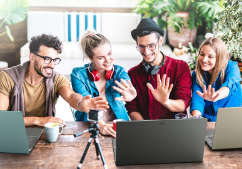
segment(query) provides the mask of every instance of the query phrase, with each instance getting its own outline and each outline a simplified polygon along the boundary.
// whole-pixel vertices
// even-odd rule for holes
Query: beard
[[[45,75],[41,69],[41,68],[36,60],[34,63],[34,68],[37,73],[41,76],[48,79],[51,78],[52,78],[53,74],[53,68],[51,67],[46,66],[48,67],[42,67],[44,68],[48,68],[52,69],[52,73],[48,73]]]
[[[144,61],[150,65],[154,62],[157,56],[156,55],[152,61],[146,61],[146,60]],[[142,54],[143,57],[147,55],[143,54]],[[155,53],[153,53],[150,55],[155,55]]]
[[[156,57],[151,61],[149,62],[145,61],[150,65],[155,61]]]

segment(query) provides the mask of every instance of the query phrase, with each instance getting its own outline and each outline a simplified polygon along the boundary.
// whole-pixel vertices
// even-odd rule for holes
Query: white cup
[[[46,137],[49,142],[55,142],[57,139],[59,134],[61,134],[63,130],[63,126],[61,125],[58,124],[60,123],[47,123],[46,125],[45,123],[44,130],[45,128],[45,133]],[[60,129],[61,127],[61,131]]]

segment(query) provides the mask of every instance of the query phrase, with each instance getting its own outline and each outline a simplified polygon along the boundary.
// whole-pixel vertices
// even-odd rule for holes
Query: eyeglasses
[[[153,43],[146,46],[142,45],[136,46],[136,49],[141,52],[143,52],[144,51],[146,47],[150,50],[152,51],[155,50],[157,45],[159,41],[155,44]]]
[[[42,56],[35,53],[32,53],[35,55],[44,59],[44,63],[47,64],[51,63],[53,60],[54,65],[58,65],[60,63],[61,59],[59,58],[57,58],[53,59],[47,56]]]

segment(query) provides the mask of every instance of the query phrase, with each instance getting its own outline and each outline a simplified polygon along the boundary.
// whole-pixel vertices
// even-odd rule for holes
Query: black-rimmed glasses
[[[157,45],[159,41],[155,44],[153,43],[146,46],[142,45],[140,45],[136,46],[136,49],[141,52],[143,52],[144,51],[146,47],[150,50],[152,51],[155,50]]]
[[[53,59],[47,56],[42,56],[35,53],[32,53],[35,55],[44,59],[44,63],[47,64],[51,63],[53,60],[54,65],[58,65],[60,63],[61,59],[59,58],[57,58]]]

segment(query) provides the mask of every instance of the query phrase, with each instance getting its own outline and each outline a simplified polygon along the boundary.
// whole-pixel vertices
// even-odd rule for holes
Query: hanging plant
[[[242,48],[242,4],[241,0],[227,0],[224,4],[225,9],[222,11],[218,13],[218,18],[217,23],[214,29],[214,34],[221,39],[222,39],[225,44],[226,44],[230,54],[231,59],[240,62],[242,62],[242,52],[241,54]]]

